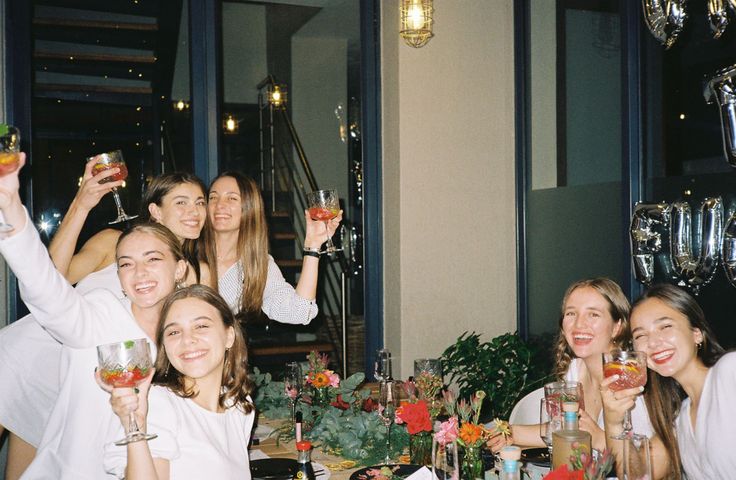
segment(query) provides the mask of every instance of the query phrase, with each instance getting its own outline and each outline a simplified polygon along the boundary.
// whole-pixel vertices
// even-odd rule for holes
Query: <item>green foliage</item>
[[[467,398],[480,389],[486,393],[488,401],[485,405],[482,417],[486,421],[493,418],[507,418],[517,401],[527,393],[541,386],[548,380],[550,365],[539,362],[539,347],[525,343],[516,333],[508,333],[494,338],[488,342],[480,342],[480,334],[464,332],[455,343],[446,349],[441,357],[444,372],[448,375],[451,382],[455,382],[459,388],[459,396]]]

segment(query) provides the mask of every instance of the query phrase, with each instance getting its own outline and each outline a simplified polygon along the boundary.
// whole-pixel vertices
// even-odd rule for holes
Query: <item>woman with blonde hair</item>
[[[205,247],[204,254],[210,273],[209,285],[215,285],[232,310],[246,320],[262,312],[271,319],[284,323],[307,324],[317,315],[317,307],[315,302],[321,245],[334,234],[342,218],[342,212],[326,226],[324,222],[312,220],[305,210],[304,215],[306,229],[305,233],[302,269],[295,288],[286,282],[274,259],[268,254],[268,232],[262,195],[255,181],[237,172],[226,172],[219,175],[211,184],[208,195],[208,221],[203,234]]]
[[[614,348],[627,348],[630,344],[630,331],[628,326],[630,305],[619,285],[606,277],[577,281],[568,287],[563,298],[559,323],[560,329],[555,350],[554,374],[558,379],[581,382],[585,409],[580,412],[580,428],[591,433],[594,448],[602,450],[607,446],[600,386],[603,381],[602,354]],[[538,425],[513,425],[511,442],[515,444],[527,446],[543,446]],[[652,432],[645,407],[641,400],[632,413],[632,421],[638,433]],[[492,448],[497,451],[504,443],[502,437],[496,436],[491,441]]]

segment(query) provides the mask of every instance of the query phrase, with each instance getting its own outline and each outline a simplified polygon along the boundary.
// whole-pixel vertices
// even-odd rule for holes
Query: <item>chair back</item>
[[[539,424],[540,405],[540,401],[544,396],[544,388],[540,386],[540,388],[529,393],[520,400],[514,407],[510,415],[509,420],[509,424],[530,425]]]

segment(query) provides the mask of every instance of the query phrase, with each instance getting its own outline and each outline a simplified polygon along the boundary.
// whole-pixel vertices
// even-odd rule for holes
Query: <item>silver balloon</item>
[[[723,261],[723,265],[728,281],[736,288],[736,213],[734,213],[728,219],[724,228],[723,235],[722,251]]]
[[[720,259],[720,250],[722,241],[723,205],[721,197],[703,199],[700,209],[700,220],[696,228],[696,235],[700,237],[700,251],[696,258],[693,253],[691,232],[692,226],[692,219],[690,205],[686,202],[676,202],[672,204],[670,232],[670,253],[674,269],[678,276],[681,285],[690,287],[697,294],[699,288],[709,282],[715,273]]]
[[[710,26],[714,39],[718,39],[724,32],[729,22],[726,0],[707,0],[708,18]]]
[[[704,94],[707,103],[717,102],[719,107],[723,141],[724,153],[728,162],[732,167],[736,167],[736,79],[736,65],[733,65],[717,72],[707,84]]]
[[[655,38],[667,48],[669,48],[674,44],[682,30],[687,17],[686,8],[686,0],[642,0],[642,5],[645,23]]]
[[[662,243],[661,233],[656,230],[668,227],[670,219],[670,206],[665,202],[654,204],[636,203],[634,210],[630,227],[631,250],[635,276],[638,281],[647,285],[651,284],[654,278],[654,254],[661,251]]]

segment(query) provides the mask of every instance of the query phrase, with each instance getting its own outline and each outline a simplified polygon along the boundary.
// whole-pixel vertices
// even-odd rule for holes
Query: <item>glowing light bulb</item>
[[[228,116],[227,120],[226,121],[226,129],[231,132],[235,131],[236,126],[236,122],[232,116]]]
[[[425,16],[424,11],[421,5],[415,2],[409,8],[407,14],[409,27],[414,30],[424,29],[425,24]]]
[[[185,104],[184,104],[183,100],[179,100],[176,105],[176,108],[180,111],[182,111],[184,108]]]

